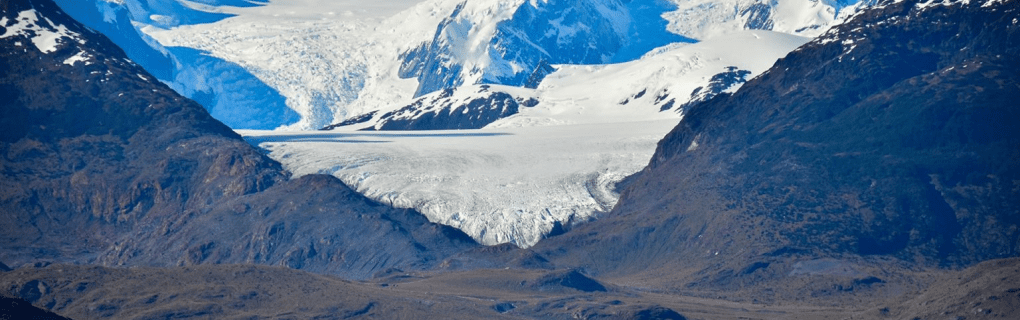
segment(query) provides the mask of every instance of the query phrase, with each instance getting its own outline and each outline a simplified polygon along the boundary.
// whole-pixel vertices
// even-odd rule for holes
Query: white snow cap
[[[7,26],[10,21],[5,17],[0,22],[7,30],[0,37],[0,39],[16,36],[24,36],[30,38],[32,42],[39,51],[45,54],[55,52],[59,44],[66,43],[66,39],[84,44],[80,34],[70,31],[63,25],[56,25],[49,18],[42,17],[46,24],[40,23],[40,16],[36,10],[32,9],[20,12],[13,25]]]

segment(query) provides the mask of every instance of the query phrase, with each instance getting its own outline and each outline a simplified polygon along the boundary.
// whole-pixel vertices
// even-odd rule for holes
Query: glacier
[[[475,85],[449,89],[420,97],[417,102],[439,101],[420,109],[400,108],[392,116],[369,114],[372,120],[356,121],[324,131],[239,131],[251,143],[260,147],[296,176],[318,173],[334,175],[362,194],[387,205],[418,210],[434,222],[455,226],[485,245],[512,243],[522,247],[532,246],[555,229],[569,229],[573,223],[589,221],[612,208],[619,199],[614,186],[625,177],[639,171],[649,162],[658,141],[680,121],[684,112],[678,107],[663,112],[661,107],[671,100],[686,102],[701,88],[714,86],[732,90],[732,86],[721,85],[718,75],[759,76],[777,59],[811,38],[766,31],[743,31],[727,37],[674,47],[627,63],[592,66],[561,66],[535,89],[501,85]],[[519,102],[514,113],[475,130],[414,130],[376,131],[394,119],[431,119],[403,116],[418,111],[457,116],[463,115],[473,100],[497,97]]]
[[[417,209],[432,221],[459,228],[483,244],[513,243],[525,247],[535,244],[557,226],[568,227],[570,223],[587,221],[612,208],[619,196],[613,190],[617,182],[645,167],[662,135],[676,125],[677,119],[621,123],[484,129],[475,130],[366,132],[362,131],[239,131],[252,143],[268,151],[270,156],[281,161],[296,176],[318,173],[334,175],[359,192],[382,203],[396,207]]]
[[[759,75],[782,56],[846,18],[866,2],[831,0],[547,0],[386,0],[373,2],[313,0],[241,1],[193,1],[91,0],[96,6],[89,25],[105,33],[124,33],[127,51],[145,60],[145,68],[163,68],[160,80],[206,106],[214,116],[240,132],[298,176],[309,173],[331,173],[378,202],[420,210],[433,221],[456,226],[484,244],[513,243],[527,248],[553,230],[595,218],[615,204],[614,184],[646,165],[657,141],[682,118],[688,103],[738,89],[742,82]],[[333,131],[311,132],[326,126]]]

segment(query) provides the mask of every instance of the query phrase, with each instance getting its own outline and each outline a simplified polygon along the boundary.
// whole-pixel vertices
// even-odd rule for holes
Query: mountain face
[[[776,1],[742,0],[721,1],[715,0],[696,0],[692,1],[675,1],[677,9],[667,13],[663,17],[670,21],[669,31],[699,40],[723,36],[736,30],[767,30],[810,37],[816,36],[851,15],[859,9],[878,2],[873,0],[858,1],[852,0],[823,1],[817,0],[782,0]]]
[[[490,84],[535,89],[535,97],[540,101],[547,96],[555,96],[543,82],[552,74],[561,79],[565,73],[557,71],[574,66],[602,66],[627,62],[652,63],[653,57],[699,41],[740,37],[744,30],[774,30],[790,35],[814,36],[841,20],[868,2],[826,2],[791,0],[775,2],[745,1],[699,1],[678,3],[674,1],[654,0],[625,1],[609,0],[555,1],[493,1],[472,2],[434,1],[433,13],[450,11],[438,24],[432,37],[419,45],[407,46],[400,56],[396,74],[401,78],[415,80],[414,101],[381,108],[376,106],[345,115],[330,128],[342,127],[338,123],[365,119],[398,111],[399,105],[420,105],[415,109],[452,109],[436,99],[420,100],[426,95],[463,86]],[[705,78],[706,91],[696,94],[684,92],[656,102],[656,110],[677,110],[691,100],[700,100],[742,83],[739,77],[729,81],[724,88],[712,83],[718,81]],[[615,82],[599,84],[600,90],[616,91],[621,84]],[[379,94],[367,87],[360,98],[371,101]],[[487,118],[492,112],[475,108],[473,117]],[[462,126],[444,125],[430,125],[431,129],[458,129]],[[669,61],[669,65],[656,66],[665,69],[674,67],[677,61]],[[705,65],[704,61],[694,61],[693,69]],[[723,63],[731,66],[739,63],[738,58]],[[392,105],[391,99],[375,104]],[[660,97],[671,93],[655,92]],[[578,77],[576,83],[589,80]]]
[[[678,112],[687,110],[699,103],[706,101],[722,93],[737,89],[742,84],[746,82],[751,72],[747,70],[741,70],[734,66],[728,66],[725,71],[712,76],[706,86],[702,86],[694,89],[691,93],[688,101],[681,106]],[[674,104],[672,99],[663,105],[660,111],[666,111],[672,109]],[[666,100],[664,98],[659,100]]]
[[[636,1],[625,4],[616,0],[553,0],[540,2],[528,1],[520,5],[509,19],[496,22],[494,30],[488,34],[481,30],[492,27],[462,14],[465,3],[460,4],[449,17],[441,22],[433,39],[405,53],[399,75],[405,78],[417,77],[419,84],[414,96],[421,95],[466,84],[497,84],[534,87],[546,75],[552,71],[551,64],[600,64],[633,60],[653,48],[674,42],[691,40],[665,31],[666,21],[658,16],[672,5],[664,1]]]
[[[464,86],[422,96],[399,113],[373,112],[339,124],[346,127],[329,132],[243,132],[245,136],[296,175],[329,172],[371,199],[403,208],[414,208],[436,222],[458,227],[486,246],[509,242],[524,247],[532,246],[554,230],[607,213],[618,201],[616,183],[646,167],[658,143],[681,119],[680,109],[694,90],[706,94],[736,89],[730,86],[767,70],[777,59],[811,39],[766,31],[745,31],[726,39],[715,39],[687,45],[637,61],[596,67],[563,65],[536,90],[497,85]],[[446,132],[356,132],[367,128],[376,129],[385,121],[421,129],[445,129],[478,125],[508,113],[493,96],[511,95],[518,106],[514,114],[485,125],[481,130]],[[506,98],[502,105],[514,106]]]
[[[323,129],[330,130],[337,127],[366,124],[364,129],[381,130],[444,130],[479,129],[496,121],[519,113],[522,108],[535,106],[540,102],[533,97],[517,96],[508,92],[506,87],[493,88],[490,84],[478,86],[465,86],[444,90],[421,97],[405,107],[376,116],[377,111],[372,112]]]
[[[404,78],[417,78],[418,84],[415,97],[436,91],[470,84],[496,84],[535,88],[546,75],[555,70],[551,65],[564,64],[594,65],[635,60],[655,48],[676,42],[692,42],[739,30],[776,30],[793,34],[813,35],[839,20],[840,10],[857,3],[844,1],[829,3],[796,0],[779,2],[741,1],[734,3],[715,1],[697,1],[682,4],[663,0],[554,0],[550,1],[524,1],[507,20],[486,23],[464,12],[465,3],[460,4],[451,15],[440,23],[433,39],[404,53],[399,75]],[[494,30],[485,32],[491,23],[495,25]]]
[[[861,5],[856,1],[786,0],[778,1],[742,0],[673,1],[669,0],[562,0],[548,1],[492,0],[468,1],[426,0],[382,23],[361,15],[316,17],[299,22],[259,16],[252,7],[274,4],[263,1],[212,0],[192,1],[91,0],[87,2],[62,0],[57,3],[83,24],[106,35],[127,51],[130,58],[183,95],[199,102],[217,119],[236,129],[316,129],[376,111],[384,113],[406,105],[426,94],[465,85],[496,84],[535,88],[559,65],[588,65],[638,60],[654,49],[674,43],[684,43],[724,37],[741,30],[767,30],[813,37],[851,13]],[[257,43],[259,50],[247,50]]]
[[[200,105],[179,95],[130,60],[107,38],[74,21],[50,0],[4,1],[0,18],[0,95],[1,125],[5,128],[0,135],[0,200],[1,260],[15,266],[40,260],[125,266],[146,265],[184,265],[208,263],[247,263],[281,265],[362,279],[387,268],[426,268],[455,253],[478,245],[455,229],[431,223],[417,212],[387,208],[362,197],[331,176],[312,175],[292,180],[279,164],[254,149],[228,127],[213,119]],[[389,243],[381,250],[375,243]]]
[[[738,288],[769,279],[806,279],[810,275],[843,275],[867,282],[858,264],[893,259],[920,266],[965,266],[989,259],[1020,256],[1020,211],[1017,183],[1020,179],[1020,110],[1015,102],[1020,96],[1020,65],[1015,58],[1020,52],[1020,10],[1015,1],[947,2],[891,1],[865,11],[789,54],[763,75],[750,80],[733,94],[724,94],[692,106],[681,123],[661,141],[648,168],[625,181],[620,201],[607,217],[540,244],[535,248],[556,263],[576,263],[602,275],[638,274],[661,283],[667,276],[691,288],[717,287]]]
[[[422,97],[410,105],[392,112],[382,115],[376,129],[381,130],[424,130],[447,129],[479,129],[495,121],[518,113],[523,104],[528,102],[522,100],[520,104],[517,98],[507,93],[495,91],[490,92],[487,84],[478,87],[476,92],[466,97],[454,97],[456,89],[447,89],[431,97]],[[465,86],[457,89],[467,91],[475,88]]]
[[[297,122],[301,116],[286,105],[286,99],[247,70],[235,63],[214,57],[203,51],[190,48],[172,47],[167,48],[140,30],[142,26],[169,28],[185,25],[216,22],[232,15],[204,11],[177,1],[149,1],[129,0],[116,2],[103,0],[87,1],[57,0],[57,4],[77,21],[105,35],[121,48],[125,48],[128,57],[164,83],[168,83],[177,92],[200,103],[217,119],[232,128],[243,129],[272,129]],[[265,3],[233,0],[208,0],[196,2],[207,5],[224,6],[253,6]]]
[[[120,47],[130,49],[125,52],[131,60],[141,65],[151,74],[160,79],[168,80],[173,78],[174,68],[174,63],[173,59],[164,48],[145,36],[132,25],[132,15],[126,6],[120,6],[114,2],[102,1],[96,1],[93,5],[85,4],[79,1],[61,0],[55,2],[64,9],[70,8],[75,10],[67,10],[74,19],[105,35]]]

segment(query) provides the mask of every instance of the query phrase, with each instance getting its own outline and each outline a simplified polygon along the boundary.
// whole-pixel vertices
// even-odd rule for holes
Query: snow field
[[[708,40],[693,44],[682,44],[661,48],[636,61],[605,65],[559,65],[557,71],[549,75],[531,95],[537,97],[540,102],[535,108],[526,108],[519,114],[493,123],[489,127],[516,127],[540,125],[619,122],[676,118],[681,115],[674,109],[689,101],[693,90],[706,84],[712,76],[725,71],[726,67],[732,66],[751,72],[751,77],[756,76],[771,67],[774,62],[811,39],[783,33],[755,30],[735,32],[724,38]],[[674,105],[673,110],[663,112],[662,107],[672,99]]]
[[[452,59],[462,64],[469,74],[463,80],[468,84],[478,80],[493,62],[486,48],[498,22],[508,19],[524,0],[390,0],[367,3],[350,1],[303,0],[278,0],[263,6],[241,8],[222,6],[207,6],[202,9],[237,15],[214,23],[179,26],[168,30],[146,25],[141,29],[165,46],[182,46],[208,51],[212,56],[239,64],[285,97],[287,106],[301,114],[302,121],[280,129],[291,130],[315,129],[375,110],[394,110],[411,102],[418,83],[413,79],[401,79],[395,75],[400,67],[400,54],[433,38],[440,23],[451,16],[459,5],[464,5],[452,23],[460,27],[445,30],[444,40],[456,43]],[[759,2],[748,0],[707,0],[685,1],[668,0],[676,4],[677,9],[663,14],[671,32],[706,41],[729,38],[745,29],[750,15],[746,10]],[[772,4],[766,9],[774,23],[773,30],[805,36],[815,36],[853,11],[840,5],[818,0],[783,0]]]
[[[314,130],[358,114],[412,99],[417,82],[396,77],[400,65],[399,54],[432,38],[436,25],[451,14],[456,5],[464,1],[443,0],[439,1],[391,0],[368,5],[351,1],[332,2],[323,0],[288,0],[271,2],[266,6],[246,8],[216,7],[207,9],[238,15],[215,23],[179,26],[170,30],[147,25],[141,29],[163,45],[187,47],[207,51],[213,56],[239,64],[287,98],[286,105],[303,116],[300,122],[280,129],[289,130]],[[482,47],[490,36],[496,22],[508,18],[520,1],[489,0],[468,2],[457,20],[470,29],[464,41]],[[472,47],[457,53],[478,61],[479,66],[485,66],[487,56],[484,52]],[[483,28],[469,28],[477,24]]]
[[[397,207],[418,209],[432,221],[459,228],[483,244],[513,243],[525,247],[535,244],[559,222],[585,221],[611,209],[617,200],[613,185],[646,166],[659,140],[681,120],[682,112],[659,110],[665,99],[656,104],[656,96],[665,91],[682,105],[695,87],[703,86],[711,76],[732,65],[759,75],[781,56],[810,39],[767,31],[745,31],[726,38],[667,48],[636,61],[621,64],[588,66],[562,66],[536,89],[491,85],[489,90],[506,92],[516,97],[539,99],[536,107],[522,107],[520,113],[478,130],[364,132],[355,130],[368,126],[362,124],[327,132],[240,131],[251,142],[269,151],[269,156],[283,163],[295,176],[318,173],[334,175],[367,197]],[[478,90],[461,90],[452,97],[456,99],[468,97]],[[641,91],[647,91],[639,98],[633,97]]]

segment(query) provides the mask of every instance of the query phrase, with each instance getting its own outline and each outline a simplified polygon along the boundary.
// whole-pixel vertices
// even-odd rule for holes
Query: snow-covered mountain
[[[416,97],[442,89],[474,84],[501,84],[534,88],[559,65],[594,65],[635,60],[658,47],[725,36],[737,30],[768,30],[813,37],[857,8],[856,1],[782,0],[712,0],[690,1],[662,0],[563,0],[541,1],[507,0],[389,0],[367,4],[314,0],[283,0],[273,1],[209,0],[195,1],[91,0],[86,2],[63,0],[58,3],[83,23],[112,37],[134,59],[173,88],[205,105],[217,118],[235,128],[268,129],[284,126],[293,129],[316,129],[379,110],[385,113],[410,104]]]
[[[535,88],[545,76],[555,70],[549,65],[566,64],[581,64],[588,65],[624,62],[634,60],[655,48],[673,43],[703,40],[741,30],[771,30],[805,36],[815,36],[840,18],[840,11],[856,1],[838,1],[826,2],[814,0],[762,1],[684,1],[648,0],[642,1],[597,0],[548,0],[544,1],[519,1],[511,16],[493,15],[491,6],[479,17],[477,8],[465,10],[468,2],[459,3],[450,15],[440,23],[432,39],[403,53],[400,76],[419,80],[415,96],[467,84],[499,84]],[[515,7],[506,1],[495,2],[503,10]]]
[[[726,36],[694,43],[679,43],[660,48],[637,60],[622,63],[591,65],[558,65],[535,89],[501,85],[467,85],[428,94],[408,102],[370,111],[360,116],[353,117],[330,128],[385,130],[431,130],[475,128],[480,127],[449,119],[426,126],[400,127],[386,124],[398,117],[406,121],[422,115],[427,111],[445,110],[429,117],[484,119],[489,127],[521,127],[543,125],[626,122],[659,119],[679,119],[682,115],[682,106],[692,100],[703,100],[721,92],[734,91],[742,83],[768,68],[776,59],[811,39],[790,34],[766,31],[738,31]],[[519,105],[514,112],[471,106],[488,99],[495,93],[510,96]],[[461,115],[468,109],[473,113],[470,117]],[[756,52],[752,56],[745,52]]]
[[[860,4],[853,2],[798,0],[704,0],[683,2],[672,0],[390,0],[371,7],[364,4],[315,0],[281,0],[264,3],[210,1],[178,3],[183,6],[158,7],[135,0],[95,3],[122,11],[115,18],[94,21],[131,27],[148,47],[127,46],[129,51],[156,52],[174,61],[167,84],[204,104],[214,116],[237,129],[333,129],[323,137],[308,133],[269,139],[260,138],[275,133],[245,132],[294,173],[330,173],[374,200],[420,210],[433,221],[460,227],[484,244],[509,242],[530,246],[557,227],[591,218],[613,206],[616,200],[613,185],[648,163],[655,141],[681,119],[689,102],[705,100],[719,93],[733,91],[771,66],[776,60],[851,14]],[[499,132],[475,136],[456,152],[434,139],[420,140],[420,133],[375,135],[368,143],[349,143],[357,130],[429,130],[478,128]],[[575,164],[556,160],[561,150],[573,150],[589,159]],[[528,144],[543,134],[555,136],[556,142]],[[508,135],[520,140],[511,145],[497,143]],[[412,165],[420,158],[434,159],[431,165]],[[519,182],[528,182],[520,191],[509,190]],[[459,135],[438,135],[455,143]],[[485,157],[465,159],[474,151]],[[341,137],[341,143],[320,144]]]
[[[464,85],[493,84],[539,89],[544,80],[559,69],[569,69],[573,66],[601,66],[641,60],[682,47],[693,42],[736,37],[742,30],[772,30],[791,35],[813,37],[856,11],[860,4],[853,2],[826,2],[806,0],[764,1],[706,1],[684,2],[659,0],[649,1],[585,0],[541,1],[491,1],[429,1],[397,16],[401,23],[412,26],[414,21],[439,21],[434,33],[421,43],[394,47],[400,51],[398,77],[413,80],[413,93],[392,94],[392,90],[375,90],[370,84],[379,80],[371,79],[359,99],[340,122],[350,118],[367,119],[370,113],[377,117],[411,104],[409,99]],[[657,93],[661,95],[673,94],[669,99],[657,101],[659,111],[674,109],[691,99],[690,90]],[[679,82],[701,81],[698,86],[709,86],[712,75],[727,71],[720,68],[706,77],[675,79]],[[590,94],[570,97],[574,99],[594,99],[599,90],[584,90]],[[628,83],[602,83],[594,87],[617,88]],[[676,67],[670,61],[657,60],[662,68],[670,69]],[[431,8],[428,16],[422,13],[421,7]],[[415,34],[396,27],[400,34]],[[539,90],[538,98],[550,90]],[[421,37],[421,32],[405,39]],[[585,73],[573,73],[586,78]],[[372,105],[366,109],[362,103]]]
[[[764,71],[779,57],[809,40],[803,37],[767,31],[746,31],[727,37],[686,45],[629,63],[598,66],[562,66],[535,89],[498,85],[472,85],[430,93],[395,111],[355,119],[331,131],[299,132],[241,131],[252,143],[260,146],[296,175],[317,173],[332,174],[368,197],[396,207],[414,208],[436,222],[460,228],[481,243],[489,245],[508,242],[531,247],[549,233],[594,218],[613,207],[618,199],[614,186],[624,178],[641,170],[649,161],[659,139],[678,123],[680,102],[710,92],[733,90],[731,85]],[[492,121],[481,130],[411,131],[446,127],[477,128],[481,120]],[[364,128],[402,131],[365,132]]]
[[[238,64],[211,56],[207,52],[188,47],[164,46],[143,32],[141,28],[148,26],[170,28],[193,24],[212,23],[233,15],[214,11],[215,6],[236,6],[249,7],[258,5],[258,1],[229,0],[204,0],[197,2],[178,1],[108,0],[85,1],[71,0],[56,0],[57,4],[70,15],[87,26],[104,34],[125,50],[129,57],[163,82],[168,84],[178,92],[201,103],[217,119],[234,128],[269,129],[297,122],[301,116],[286,105],[286,98],[275,89],[267,85]]]
[[[670,21],[669,31],[697,39],[706,39],[725,35],[735,30],[747,29],[756,30],[768,30],[810,37],[815,37],[834,25],[844,20],[863,6],[872,3],[877,0],[775,0],[771,1],[751,0],[695,0],[691,1],[674,1],[678,9],[665,13],[664,18]]]
[[[406,78],[415,77],[419,83],[415,96],[467,84],[499,84],[535,88],[545,76],[555,70],[549,65],[558,64],[602,64],[636,59],[653,48],[676,42],[692,42],[692,40],[667,32],[661,14],[673,8],[666,1],[631,1],[627,5],[615,0],[551,0],[522,2],[509,17],[496,16],[493,23],[464,12],[467,2],[459,4],[450,16],[441,22],[433,39],[402,54],[400,76]]]
[[[539,101],[532,97],[526,97],[528,92],[511,87],[486,85],[479,85],[445,89],[441,91],[421,97],[406,107],[380,115],[372,130],[432,130],[455,129],[480,129],[500,119],[517,114],[523,107],[534,107]],[[350,119],[335,126],[339,127],[358,124],[372,120],[377,112],[373,111],[365,116]],[[516,96],[510,92],[524,93]],[[325,129],[334,129],[333,125]]]

